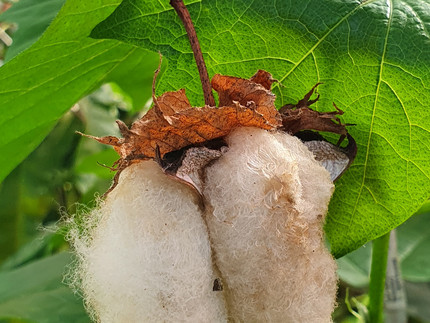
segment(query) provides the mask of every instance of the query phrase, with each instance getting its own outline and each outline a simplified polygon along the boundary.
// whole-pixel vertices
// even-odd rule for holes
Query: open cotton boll
[[[300,140],[285,133],[271,133],[257,128],[239,128],[226,138],[229,148],[227,152],[206,169],[206,180],[203,192],[207,202],[206,218],[217,265],[220,270],[225,286],[229,315],[236,322],[330,322],[335,303],[337,284],[336,263],[324,245],[323,236],[323,225],[328,204],[334,188],[329,173],[318,163]]]
[[[87,217],[84,224],[78,224],[71,230],[70,237],[79,259],[75,273],[88,307],[98,322],[226,322],[225,303],[222,291],[213,291],[215,275],[213,268],[208,233],[194,192],[187,186],[166,176],[154,161],[143,161],[126,168],[121,174],[119,183],[102,204]]]

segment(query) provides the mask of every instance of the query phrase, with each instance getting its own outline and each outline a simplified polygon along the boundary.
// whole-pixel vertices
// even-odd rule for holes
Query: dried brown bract
[[[212,78],[211,87],[218,92],[219,106],[192,107],[183,89],[175,92],[167,92],[154,99],[154,107],[140,119],[134,122],[130,128],[118,119],[117,123],[123,138],[118,138],[111,136],[99,137],[87,136],[105,144],[113,146],[120,156],[112,169],[117,171],[113,184],[109,192],[116,186],[121,171],[135,162],[148,159],[155,159],[168,174],[175,175],[180,165],[187,148],[195,146],[202,146],[225,137],[235,129],[239,127],[253,127],[269,130],[274,130],[278,129],[295,135],[306,130],[324,131],[339,134],[340,138],[337,146],[332,145],[334,162],[347,167],[355,157],[356,149],[355,142],[346,130],[346,124],[342,124],[338,116],[344,112],[335,106],[336,111],[323,113],[312,110],[309,106],[316,102],[320,96],[313,100],[310,99],[315,90],[320,83],[316,84],[297,104],[289,104],[284,106],[278,111],[274,104],[276,97],[271,91],[271,85],[276,82],[268,72],[260,70],[249,79],[245,79],[217,74]],[[348,147],[340,149],[340,143],[348,136]],[[336,179],[345,169],[336,170]],[[165,161],[171,158],[172,152],[176,161]],[[343,159],[341,163],[337,162],[340,153]],[[329,148],[326,143],[323,148]]]
[[[329,112],[318,112],[308,107],[318,101],[319,95],[313,100],[309,99],[321,83],[317,83],[297,104],[289,104],[285,105],[279,110],[282,120],[282,125],[281,129],[288,133],[299,136],[304,141],[306,146],[330,173],[333,181],[337,180],[351,164],[355,158],[357,151],[356,143],[345,127],[351,124],[342,124],[339,118],[344,112],[333,103],[336,110]],[[334,133],[340,135],[338,142],[334,145],[326,141],[322,136],[315,132],[310,132],[306,130],[310,130]],[[349,139],[346,147],[341,148],[340,145],[345,138]]]
[[[170,152],[225,136],[238,127],[255,127],[268,130],[275,129],[281,125],[280,116],[274,105],[275,96],[261,85],[248,80],[216,74],[212,80],[213,88],[218,91],[220,98],[220,107],[192,107],[186,97],[184,89],[174,92],[166,92],[157,99],[153,107],[145,116],[133,123],[130,130],[123,122],[117,121],[123,138],[119,139],[111,136],[98,138],[92,137],[104,144],[112,145],[124,160],[138,160],[155,158],[156,147],[159,147],[161,157]]]
[[[254,81],[216,74],[212,80],[212,85],[219,95],[219,107],[192,107],[186,97],[184,89],[174,92],[166,92],[155,100],[153,108],[140,119],[133,123],[130,129],[121,121],[117,121],[121,133],[124,138],[117,138],[112,136],[100,137],[87,136],[105,144],[113,146],[120,156],[120,160],[116,164],[117,176],[125,168],[137,160],[156,159],[157,151],[162,159],[166,153],[179,150],[185,147],[198,145],[227,135],[234,129],[238,127],[255,127],[268,130],[276,129],[282,125],[280,115],[274,106],[275,97],[273,93],[265,87],[271,77],[269,73],[259,70],[260,77]],[[116,185],[118,178],[116,177],[112,188]]]
[[[296,104],[288,104],[282,107],[279,111],[282,117],[283,130],[291,134],[295,134],[303,130],[310,130],[323,131],[335,133],[340,135],[344,138],[347,134],[346,125],[342,124],[338,116],[343,114],[344,112],[333,103],[336,110],[334,111],[322,113],[311,109],[309,106],[316,102],[319,98],[319,94],[315,100],[309,100],[315,90],[321,83],[317,83],[305,96],[305,97]]]

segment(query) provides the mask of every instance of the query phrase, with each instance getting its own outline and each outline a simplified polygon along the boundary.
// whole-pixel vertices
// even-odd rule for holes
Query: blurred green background
[[[0,184],[0,323],[25,322],[90,322],[78,292],[74,293],[64,282],[64,276],[74,263],[64,238],[65,232],[59,221],[64,216],[93,207],[99,195],[106,191],[110,185],[113,173],[101,164],[112,165],[118,155],[110,148],[76,134],[76,130],[96,136],[119,135],[115,120],[120,118],[128,124],[149,108],[151,88],[147,80],[151,79],[157,63],[157,54],[147,52],[148,66],[135,77],[131,75],[129,81],[120,85],[113,83],[105,84],[79,101],[63,116],[43,143]],[[426,204],[419,212],[397,229],[398,253],[403,282],[407,297],[408,322],[430,322],[430,204]],[[37,40],[63,5],[64,0],[22,0],[15,3],[8,1],[0,1],[0,43],[0,64],[10,60]],[[340,280],[338,301],[339,305],[334,314],[334,322],[361,322],[366,313],[367,291],[371,252],[371,246],[367,245],[338,260]]]

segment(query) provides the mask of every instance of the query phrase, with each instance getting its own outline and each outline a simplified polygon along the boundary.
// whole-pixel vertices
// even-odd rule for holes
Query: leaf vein
[[[366,153],[365,160],[363,168],[363,177],[360,190],[357,196],[354,208],[351,214],[350,221],[350,228],[353,222],[362,193],[363,188],[365,184],[367,168],[369,159],[370,143],[371,141],[374,122],[381,83],[382,83],[382,78],[383,70],[387,48],[388,38],[390,31],[392,21],[393,11],[393,0],[389,0],[387,3],[389,12],[388,19],[387,27],[382,54],[379,71],[379,73],[374,103],[372,111],[372,115],[368,139],[366,146]]]

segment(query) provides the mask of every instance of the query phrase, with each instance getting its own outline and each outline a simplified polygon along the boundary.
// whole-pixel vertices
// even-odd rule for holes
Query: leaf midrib
[[[350,217],[350,222],[348,228],[349,229],[352,225],[357,209],[365,183],[367,169],[369,156],[371,137],[372,139],[372,133],[377,104],[379,98],[379,94],[380,88],[382,81],[382,77],[385,59],[386,54],[387,50],[388,38],[390,31],[392,21],[393,11],[393,1],[391,0],[386,1],[389,5],[389,17],[385,36],[384,41],[384,47],[382,53],[381,61],[379,67],[378,80],[372,112],[372,116],[370,124],[368,140],[366,146],[366,154],[364,163],[363,168],[363,177],[353,210]]]

